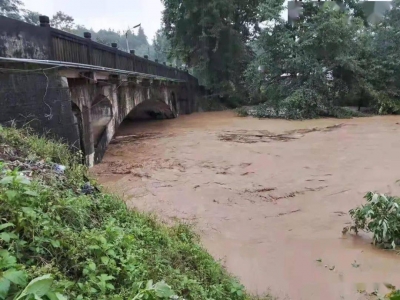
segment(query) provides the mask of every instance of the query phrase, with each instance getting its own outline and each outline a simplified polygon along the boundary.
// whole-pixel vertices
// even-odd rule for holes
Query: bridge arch
[[[150,89],[147,95],[142,102],[136,104],[132,111],[128,114],[127,119],[134,120],[140,120],[163,119],[169,119],[176,118],[178,115],[179,109],[175,90],[172,90],[166,86],[160,85],[156,85]]]

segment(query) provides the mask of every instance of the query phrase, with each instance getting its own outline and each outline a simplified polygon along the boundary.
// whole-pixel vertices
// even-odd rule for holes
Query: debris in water
[[[397,288],[395,286],[389,283],[384,283],[385,287],[391,290],[395,290]]]
[[[335,266],[333,266],[328,269],[332,271],[335,269]]]
[[[352,266],[355,268],[357,268],[361,265],[357,263],[355,259],[354,263],[352,263]]]
[[[322,262],[322,259],[318,258],[320,259],[315,260],[318,262]]]

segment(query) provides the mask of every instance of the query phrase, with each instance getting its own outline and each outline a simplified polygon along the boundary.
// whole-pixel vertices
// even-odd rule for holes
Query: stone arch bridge
[[[155,118],[174,118],[181,114],[188,114],[196,111],[199,98],[205,94],[204,88],[199,86],[196,78],[190,75],[187,71],[141,57],[135,55],[134,50],[129,53],[118,50],[116,43],[109,47],[92,41],[89,33],[85,33],[83,38],[50,27],[48,18],[44,16],[40,17],[41,26],[35,26],[19,21],[0,16],[0,103],[2,107],[0,111],[0,124],[6,125],[12,122],[22,126],[27,123],[39,132],[46,132],[69,143],[73,147],[83,151],[86,163],[90,166],[101,161],[107,147],[121,122],[127,118],[141,119],[150,117]]]

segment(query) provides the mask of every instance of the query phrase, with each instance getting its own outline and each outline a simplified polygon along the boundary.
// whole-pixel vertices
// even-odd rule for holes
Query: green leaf
[[[390,296],[390,300],[400,300],[400,293],[393,295]]]
[[[47,274],[34,279],[29,283],[20,295],[16,300],[20,300],[24,299],[27,295],[36,295],[40,297],[46,295],[49,291],[53,282],[53,277],[52,279],[51,275]]]
[[[10,281],[4,278],[1,278],[0,281],[0,299],[5,299],[8,293],[10,286]]]
[[[97,277],[102,281],[108,281],[114,279],[115,277],[105,274],[101,274],[101,275]]]
[[[102,258],[101,256],[101,261],[104,265],[108,265],[110,259],[108,257],[104,256]]]
[[[51,240],[50,242],[53,247],[56,248],[60,248],[60,242],[57,240]]]
[[[153,288],[153,280],[149,280],[146,284],[146,289],[149,290]]]
[[[63,295],[59,293],[55,293],[50,291],[46,295],[49,299],[50,300],[68,300],[68,298]]]
[[[20,286],[24,286],[26,283],[26,276],[25,272],[21,271],[18,271],[14,269],[9,269],[3,273],[3,277],[7,279],[11,282],[15,284]]]
[[[168,298],[174,295],[174,292],[173,292],[171,287],[164,282],[162,280],[161,282],[157,282],[154,286],[154,289],[157,296],[163,298]]]
[[[97,245],[90,245],[89,244],[88,249],[92,250],[96,250],[101,248]]]
[[[35,197],[39,196],[40,195],[36,192],[31,190],[28,190],[23,193],[26,195],[27,195]]]
[[[13,233],[3,232],[1,233],[0,234],[0,239],[4,240],[7,243],[9,243],[11,239],[16,239],[19,237]]]
[[[2,230],[9,227],[13,227],[16,226],[12,223],[5,223],[0,225],[0,230]]]
[[[12,183],[14,178],[13,176],[8,176],[4,177],[4,178],[0,180],[0,184],[2,185],[6,185]]]
[[[15,257],[11,255],[10,254],[7,250],[0,250],[0,258],[1,256],[0,264],[0,268],[4,268],[3,269],[12,267],[16,266],[17,262]]]
[[[14,190],[7,190],[5,193],[7,197],[8,200],[13,200],[18,194],[18,192]]]
[[[1,232],[3,233],[0,233],[0,239],[6,242],[7,243],[9,243],[11,238],[9,234],[5,232]]]
[[[90,262],[88,265],[88,268],[93,271],[97,270],[96,269],[96,264],[94,262]]]
[[[36,215],[36,214],[35,210],[31,207],[22,207],[21,209],[25,214],[30,215]]]
[[[18,182],[25,185],[29,185],[31,184],[30,180],[26,177],[22,175],[20,176],[19,176],[15,179],[19,181]]]

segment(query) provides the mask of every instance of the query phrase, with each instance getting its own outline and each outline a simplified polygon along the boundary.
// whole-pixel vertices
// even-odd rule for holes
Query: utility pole
[[[129,26],[128,29],[125,34],[126,40],[127,52],[129,53],[130,51],[129,46],[128,39],[127,35],[130,30]],[[133,27],[131,28],[134,29],[141,26],[141,22],[140,24],[136,25]]]

